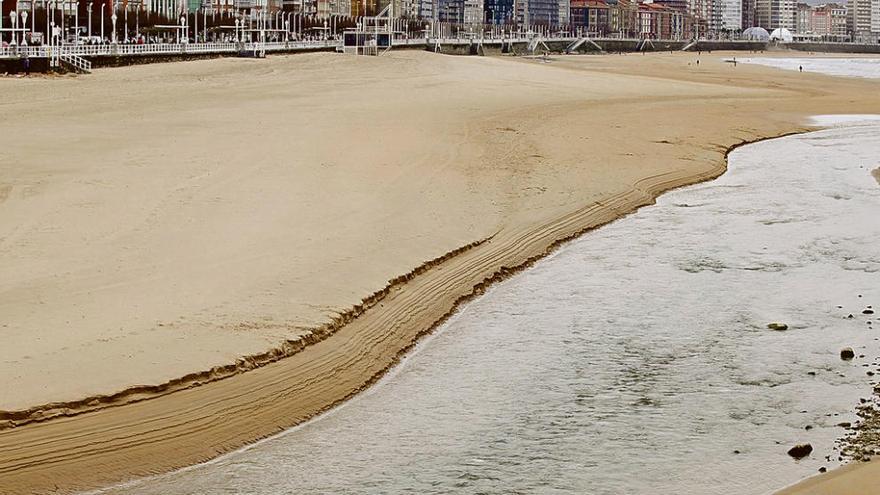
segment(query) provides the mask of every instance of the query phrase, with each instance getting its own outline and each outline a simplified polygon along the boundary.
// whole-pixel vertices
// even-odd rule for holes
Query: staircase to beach
[[[90,73],[92,65],[90,61],[77,55],[69,53],[63,53],[59,51],[56,56],[54,66],[64,65],[75,72],[82,73]]]

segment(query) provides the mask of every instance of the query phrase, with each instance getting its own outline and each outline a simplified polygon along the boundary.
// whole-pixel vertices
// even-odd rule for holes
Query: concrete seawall
[[[594,39],[580,44],[571,52],[577,54],[646,52],[686,50],[691,51],[740,51],[757,52],[770,50],[779,51],[837,53],[880,53],[880,45],[836,43],[784,43],[753,41],[700,41],[692,45],[688,41],[658,40],[643,41],[631,39]],[[442,43],[438,46],[432,43],[395,46],[394,50],[409,49],[425,50],[450,55],[477,56],[529,55],[528,40],[503,41],[499,40],[463,41]],[[177,53],[113,56],[86,56],[94,68],[208,59],[237,56],[235,52],[219,53]],[[540,43],[533,54],[549,53],[554,54],[568,53],[568,49],[572,44],[571,40],[548,40]],[[267,56],[319,52],[334,52],[336,47],[321,46],[312,48],[295,48],[273,51]],[[0,73],[16,74],[25,72],[22,59],[0,59]],[[45,73],[50,71],[48,60],[43,58],[31,58],[30,72]]]

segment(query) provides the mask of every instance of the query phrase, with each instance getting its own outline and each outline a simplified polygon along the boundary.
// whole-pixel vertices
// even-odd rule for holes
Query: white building
[[[870,30],[875,40],[880,36],[880,0],[871,0],[871,13]]]
[[[742,0],[720,0],[721,16],[721,29],[729,31],[738,31],[742,30],[742,14],[743,4]]]
[[[779,28],[783,28],[792,31],[796,31],[796,0],[756,0],[756,24],[764,28],[769,31]]]
[[[875,41],[880,33],[880,26],[876,26],[876,22],[880,22],[880,12],[877,11],[880,0],[849,0],[847,12],[847,29],[854,42],[871,42]]]
[[[699,36],[703,36],[706,32],[716,32],[722,30],[722,13],[723,11],[722,0],[688,0],[689,8],[689,12],[693,17],[695,25],[699,32]],[[741,0],[740,1],[740,10],[741,8]]]

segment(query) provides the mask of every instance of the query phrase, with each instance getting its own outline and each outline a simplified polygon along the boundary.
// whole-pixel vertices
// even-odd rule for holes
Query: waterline
[[[500,284],[467,306],[379,386],[324,417],[254,447],[198,467],[130,485],[114,493],[443,493],[454,492],[629,493],[763,493],[835,464],[825,460],[842,430],[834,425],[851,419],[851,407],[871,388],[860,361],[842,362],[836,352],[848,345],[872,358],[880,350],[862,318],[845,318],[880,297],[875,281],[880,262],[876,241],[880,230],[875,219],[880,193],[868,171],[880,149],[880,126],[868,124],[832,129],[749,145],[730,154],[731,172],[716,181],[669,193],[653,206],[578,239],[526,272]],[[817,448],[812,457],[796,463],[784,453],[792,443],[808,440]],[[781,333],[765,327],[772,321],[786,322],[790,329]]]

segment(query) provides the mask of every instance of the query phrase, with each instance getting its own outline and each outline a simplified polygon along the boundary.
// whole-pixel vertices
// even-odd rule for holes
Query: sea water
[[[764,57],[756,57],[752,58],[737,58],[738,62],[764,65],[781,69],[798,71],[801,67],[805,71],[837,76],[859,77],[875,79],[880,77],[880,57],[876,58],[786,58]]]
[[[860,397],[870,396],[873,379],[867,375],[880,351],[880,324],[860,312],[869,305],[880,307],[880,187],[869,172],[880,165],[880,123],[867,117],[840,119],[827,117],[820,123],[840,127],[748,145],[731,153],[729,173],[714,181],[665,194],[654,205],[581,237],[467,305],[376,386],[328,414],[281,435],[200,466],[110,489],[106,493],[177,494],[577,493],[582,494],[764,494],[838,464],[834,446]],[[813,455],[798,461],[785,454],[792,445],[804,442],[814,445]],[[852,347],[860,358],[845,362],[838,357],[842,347]],[[767,329],[770,322],[787,323],[786,332]]]

